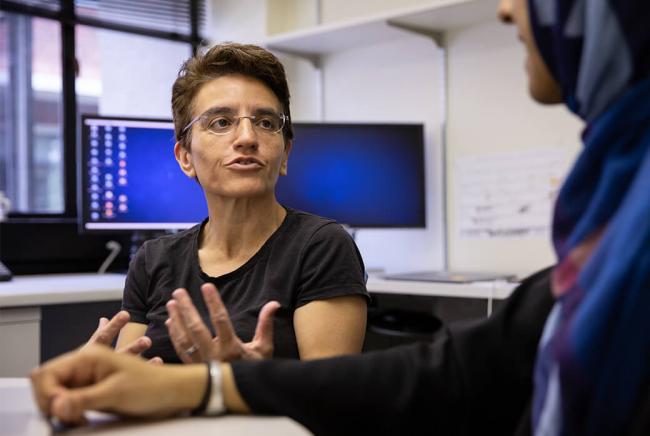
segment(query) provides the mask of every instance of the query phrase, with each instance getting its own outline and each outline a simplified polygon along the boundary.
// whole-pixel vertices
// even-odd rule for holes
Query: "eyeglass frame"
[[[213,131],[208,128],[203,128],[208,132],[218,136],[224,136],[229,134],[236,130],[240,123],[242,118],[243,120],[245,118],[250,120],[253,125],[256,118],[264,115],[250,115],[246,116],[231,117],[237,121],[233,123],[233,130],[226,132],[222,133],[218,133]],[[209,109],[192,119],[181,131],[181,136],[185,134],[196,122],[210,115],[213,115],[215,111],[214,109]],[[281,127],[277,130],[268,132],[275,134],[282,132],[287,124],[290,118],[290,117],[282,112],[278,114],[274,113],[274,115],[277,115],[282,122]]]

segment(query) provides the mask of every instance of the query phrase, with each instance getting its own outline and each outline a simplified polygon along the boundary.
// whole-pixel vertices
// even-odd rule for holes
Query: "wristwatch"
[[[222,389],[222,374],[220,362],[216,361],[210,361],[208,364],[210,383],[210,391],[206,406],[203,415],[208,416],[216,416],[224,414],[226,411]]]
[[[191,411],[191,415],[196,416],[217,416],[225,413],[226,412],[222,389],[222,374],[220,364],[218,361],[207,362],[207,382],[205,392],[199,405]]]

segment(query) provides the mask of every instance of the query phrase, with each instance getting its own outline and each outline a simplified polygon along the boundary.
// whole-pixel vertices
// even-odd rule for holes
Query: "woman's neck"
[[[264,243],[279,227],[286,216],[286,211],[277,201],[274,196],[266,198],[216,198],[208,201],[209,219],[202,232],[199,249],[209,251],[212,255],[222,259],[236,259],[242,257],[249,257],[256,252]]]

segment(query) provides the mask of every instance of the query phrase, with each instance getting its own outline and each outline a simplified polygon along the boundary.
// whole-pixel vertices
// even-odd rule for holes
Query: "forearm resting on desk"
[[[170,365],[152,366],[136,356],[114,353],[107,347],[92,345],[80,350],[66,354],[46,363],[32,373],[32,383],[35,399],[39,408],[44,414],[55,417],[66,423],[82,423],[84,410],[100,410],[127,416],[156,417],[171,416],[194,409],[199,405],[206,391],[208,379],[206,366],[202,364],[190,365]],[[248,408],[239,394],[229,364],[222,364],[222,387],[227,410],[234,412],[247,412]]]

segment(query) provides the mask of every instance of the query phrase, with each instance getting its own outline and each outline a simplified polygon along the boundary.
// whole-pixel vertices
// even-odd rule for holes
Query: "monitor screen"
[[[79,206],[82,230],[112,231],[117,230],[159,230],[188,228],[201,221],[208,215],[202,190],[196,181],[186,177],[177,164],[173,151],[175,140],[172,121],[84,116],[82,120],[81,141],[80,208]]]
[[[295,138],[289,161],[289,175],[280,178],[276,190],[277,198],[283,205],[334,219],[341,223],[356,227],[425,227],[425,196],[423,126],[419,124],[358,124],[294,123]],[[207,209],[201,188],[195,180],[187,178],[178,166],[173,153],[174,139],[173,123],[168,120],[160,120],[83,116],[81,133],[79,206],[81,231],[151,230],[187,229],[207,217]]]
[[[423,126],[419,124],[370,124],[294,123],[294,145],[290,153],[287,176],[280,178],[276,191],[279,202],[284,205],[334,219],[340,223],[356,227],[425,227],[425,183]]]

